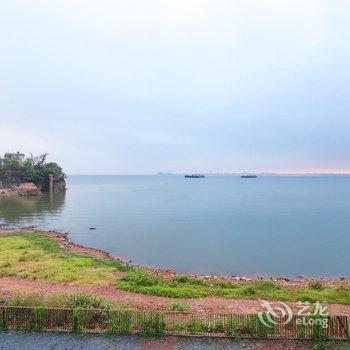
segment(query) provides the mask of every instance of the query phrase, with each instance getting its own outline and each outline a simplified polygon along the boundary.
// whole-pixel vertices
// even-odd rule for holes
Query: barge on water
[[[184,176],[186,177],[184,178],[205,178],[205,175],[201,174],[189,174]]]
[[[257,178],[257,175],[249,174],[247,175],[241,175],[241,178]]]

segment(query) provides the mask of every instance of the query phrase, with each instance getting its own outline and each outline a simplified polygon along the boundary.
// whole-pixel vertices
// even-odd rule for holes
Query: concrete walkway
[[[248,341],[236,342],[230,339],[199,338],[183,337],[164,337],[157,339],[147,339],[136,336],[119,336],[95,335],[91,334],[85,335],[64,333],[26,332],[20,332],[0,331],[0,350],[156,350],[160,349],[171,350],[240,350],[307,350],[315,349],[315,346],[308,342],[272,341]],[[350,344],[343,342],[337,342],[335,343],[323,343],[321,347],[316,347],[316,349],[331,350],[350,349]]]

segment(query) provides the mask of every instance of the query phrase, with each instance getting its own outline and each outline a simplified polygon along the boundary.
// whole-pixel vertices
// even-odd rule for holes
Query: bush
[[[188,324],[187,327],[191,334],[195,334],[203,332],[207,330],[206,324],[203,320],[195,316],[194,316]]]
[[[183,284],[185,285],[204,286],[204,287],[208,286],[208,283],[206,281],[196,278],[191,277],[186,275],[177,275],[173,277],[171,281],[171,285],[175,286]]]
[[[109,309],[113,307],[113,304],[105,299],[98,296],[94,296],[89,294],[81,293],[79,293],[68,297],[66,307],[74,309],[78,308],[87,309]]]
[[[30,329],[33,330],[38,331],[42,330],[42,329],[44,325],[46,312],[44,308],[40,307],[37,307],[31,310],[30,319]]]
[[[173,311],[182,312],[186,311],[188,307],[187,306],[184,302],[178,301],[170,301],[166,306],[169,311]]]
[[[85,316],[86,316],[83,310],[79,309],[75,309],[72,313],[71,327],[71,331],[74,332],[82,332],[83,329],[83,325],[85,320]]]
[[[6,306],[21,307],[41,307],[42,305],[42,301],[39,295],[26,296],[22,296],[18,294],[16,294],[16,295],[6,301],[5,304]]]
[[[240,293],[243,296],[252,296],[256,294],[256,291],[253,285],[246,285],[241,288]]]
[[[318,301],[320,301],[319,298],[311,294],[306,293],[302,293],[297,296],[297,301],[305,302],[309,302],[314,303]]]
[[[242,336],[242,335],[239,331],[239,326],[238,319],[233,315],[232,315],[229,320],[226,327],[225,332],[226,335],[231,337],[235,340],[241,340]]]
[[[315,280],[310,282],[309,283],[309,289],[316,291],[320,291],[324,290],[324,286],[321,281],[317,280]]]
[[[132,319],[131,316],[131,310],[113,310],[109,313],[107,321],[108,332],[111,333],[128,334],[131,330]]]
[[[140,286],[154,286],[159,284],[163,281],[162,280],[159,276],[155,276],[151,274],[145,270],[138,269],[134,269],[125,273],[121,280],[128,282],[130,282],[135,285]]]
[[[164,317],[162,314],[143,313],[141,314],[140,315],[140,327],[141,329],[140,334],[145,337],[160,337],[160,336],[164,335],[165,330],[165,326]]]

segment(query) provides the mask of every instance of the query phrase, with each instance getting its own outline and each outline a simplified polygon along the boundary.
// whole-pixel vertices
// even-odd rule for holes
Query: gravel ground
[[[327,343],[320,344],[316,346],[305,342],[275,341],[245,341],[237,343],[230,339],[197,338],[183,337],[164,337],[157,339],[147,339],[134,336],[81,335],[77,334],[55,333],[13,332],[7,331],[5,332],[0,332],[0,350],[39,350],[43,349],[48,350],[135,350],[154,350],[158,349],[173,350],[183,350],[187,349],[196,350],[243,350],[310,350],[308,349],[327,350],[350,349],[350,344],[345,342]]]

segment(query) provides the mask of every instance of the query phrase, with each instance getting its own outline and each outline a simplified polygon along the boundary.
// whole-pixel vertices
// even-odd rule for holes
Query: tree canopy
[[[5,153],[3,157],[0,157],[0,173],[9,170],[19,171],[23,172],[23,176],[25,180],[30,182],[39,183],[47,180],[48,174],[53,174],[56,180],[64,179],[66,176],[61,167],[57,163],[53,162],[47,162],[47,153],[42,154],[38,156],[34,156],[31,154],[27,157],[22,153],[16,152],[18,153]]]

